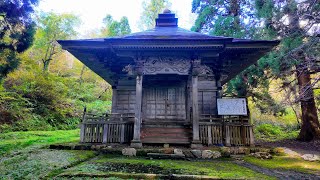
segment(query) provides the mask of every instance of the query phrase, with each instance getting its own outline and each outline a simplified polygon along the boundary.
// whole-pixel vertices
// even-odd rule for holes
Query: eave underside
[[[115,43],[111,44],[104,41],[87,41],[85,42],[77,40],[75,41],[59,41],[62,46],[92,70],[108,82],[109,84],[114,85],[119,78],[126,76],[126,72],[123,71],[123,68],[128,65],[134,65],[136,56],[179,56],[190,57],[190,61],[196,56],[202,59],[202,63],[208,65],[214,71],[225,75],[225,79],[222,79],[222,84],[224,84],[230,80],[246,68],[255,63],[274,46],[279,42],[271,41],[267,43],[259,41],[255,43],[239,41],[239,42],[220,44],[222,43],[201,43],[201,41],[195,41],[191,42],[187,41],[180,41],[174,44],[170,40],[170,43],[165,43],[164,41],[158,42],[147,41],[131,43],[127,42],[122,44]]]

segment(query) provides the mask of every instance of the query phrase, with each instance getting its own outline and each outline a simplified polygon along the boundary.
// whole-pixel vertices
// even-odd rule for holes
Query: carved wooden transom
[[[143,70],[143,74],[148,74],[152,75],[159,74],[173,74],[184,75],[188,75],[189,72],[191,67],[190,59],[185,58],[181,57],[149,57],[145,60]]]

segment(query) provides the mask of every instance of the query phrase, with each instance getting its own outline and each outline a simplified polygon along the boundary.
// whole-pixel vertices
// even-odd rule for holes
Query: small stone
[[[106,147],[105,145],[96,145],[96,149],[98,150],[102,149]]]
[[[174,149],[173,153],[174,151],[174,154],[180,155],[184,155],[182,150],[180,149]]]
[[[195,157],[191,151],[189,150],[183,150],[183,154],[184,154],[186,158],[195,158]]]
[[[234,155],[239,154],[239,150],[238,147],[231,147],[230,150],[230,154]]]
[[[162,149],[162,152],[165,154],[173,154],[174,153],[174,149],[172,148],[166,148]]]
[[[126,156],[136,156],[136,149],[134,148],[125,148],[123,149],[122,150],[122,154]]]
[[[212,159],[215,159],[221,157],[221,153],[218,151],[212,151]]]
[[[169,144],[164,144],[164,148],[169,148]]]
[[[243,161],[243,159],[244,155],[231,155],[230,157],[235,160],[238,161]]]
[[[258,152],[254,153],[251,153],[250,155],[260,159],[272,159],[272,155],[270,153],[266,152]]]
[[[275,154],[279,156],[285,155],[285,149],[281,147],[277,147],[271,150],[273,154]]]
[[[305,154],[301,156],[304,160],[309,161],[320,161],[320,157],[318,155],[312,154]]]
[[[191,150],[191,153],[197,158],[201,158],[202,156],[201,150]]]
[[[201,156],[203,159],[208,159],[212,158],[213,154],[211,150],[203,150]]]
[[[221,147],[220,149],[222,156],[226,157],[230,157],[231,152],[229,147]]]
[[[250,154],[250,149],[245,147],[239,147],[238,150],[238,154],[246,154],[246,155]]]

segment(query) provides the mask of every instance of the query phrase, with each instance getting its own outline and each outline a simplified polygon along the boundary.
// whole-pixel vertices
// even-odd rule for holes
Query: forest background
[[[319,31],[320,4],[318,0],[297,1],[293,0],[234,0],[230,1],[218,0],[192,0],[192,11],[198,15],[192,30],[212,35],[256,39],[281,39],[280,45],[268,54],[228,83],[224,88],[224,95],[231,96],[247,96],[253,124],[256,125],[255,130],[257,138],[279,139],[284,138],[298,138],[304,140],[320,139],[320,132],[318,115],[320,105],[319,74]],[[102,113],[110,112],[112,92],[110,85],[67,52],[61,49],[56,40],[61,39],[73,39],[78,38],[76,29],[82,24],[78,16],[71,14],[60,14],[39,12],[35,13],[34,8],[39,2],[35,0],[28,1],[20,0],[1,0],[0,7],[0,132],[39,130],[77,129],[85,106],[89,112]],[[107,14],[103,20],[104,27],[96,31],[87,33],[86,38],[108,37],[125,35],[131,32],[127,17],[123,17],[118,21],[111,16]],[[141,30],[149,29],[154,27],[154,20],[163,9],[170,8],[171,4],[169,0],[152,0],[144,1],[140,20]]]

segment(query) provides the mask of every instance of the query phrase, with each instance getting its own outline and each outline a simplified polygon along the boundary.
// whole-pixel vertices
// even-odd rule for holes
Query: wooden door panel
[[[144,91],[143,109],[142,110],[146,119],[161,120],[178,120],[176,119],[185,120],[186,118],[186,113],[185,106],[186,108],[185,102],[186,104],[185,95],[185,86],[169,86],[167,87],[153,87],[145,88]]]

